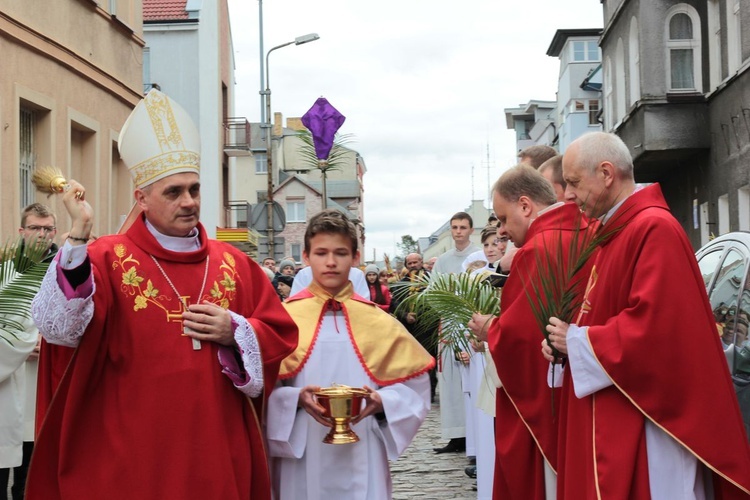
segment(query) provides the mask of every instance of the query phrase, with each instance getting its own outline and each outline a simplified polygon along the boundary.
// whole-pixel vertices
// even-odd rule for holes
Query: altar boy
[[[391,497],[391,483],[388,460],[396,460],[415,436],[429,409],[430,389],[428,373],[436,362],[395,318],[353,292],[348,272],[359,256],[356,229],[346,216],[335,210],[324,210],[309,221],[305,236],[304,260],[312,269],[313,281],[308,288],[289,298],[284,306],[301,330],[297,350],[282,362],[280,381],[269,399],[267,426],[269,453],[273,460],[275,497],[279,500],[312,500],[336,498],[379,500]],[[315,391],[333,384],[364,388],[369,394],[359,416],[353,420],[352,430],[361,438],[359,442],[342,445],[323,444],[331,424],[322,417],[323,409],[314,396]]]

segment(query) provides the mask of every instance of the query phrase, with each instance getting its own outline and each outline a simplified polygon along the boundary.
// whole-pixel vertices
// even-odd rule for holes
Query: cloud
[[[351,147],[362,155],[368,170],[364,178],[365,197],[366,258],[372,258],[372,249],[394,255],[401,236],[425,237],[437,229],[455,212],[469,207],[472,198],[487,199],[488,185],[516,161],[515,133],[507,129],[503,110],[536,99],[555,100],[560,61],[545,54],[557,28],[599,28],[602,24],[602,5],[590,0],[528,0],[519,4],[492,0],[472,0],[462,3],[432,0],[362,2],[347,0],[267,0],[263,3],[265,50],[310,32],[318,32],[320,40],[302,46],[283,48],[270,54],[270,76],[273,112],[281,111],[285,117],[301,116],[322,94],[348,118],[339,132],[355,136]],[[245,0],[229,0],[235,55],[237,90],[235,114],[259,121],[259,74],[258,3]]]

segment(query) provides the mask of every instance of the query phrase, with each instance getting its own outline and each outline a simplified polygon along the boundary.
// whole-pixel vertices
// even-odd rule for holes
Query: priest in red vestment
[[[548,327],[553,346],[568,354],[561,406],[561,428],[558,443],[558,498],[583,499],[631,498],[635,499],[746,498],[750,493],[750,448],[716,327],[692,247],[680,225],[670,213],[658,185],[638,186],[634,183],[632,158],[626,145],[614,134],[590,133],[574,141],[565,152],[562,169],[567,182],[566,197],[577,202],[589,217],[599,217],[612,236],[603,243],[594,259],[583,305],[575,325],[552,318]],[[549,361],[550,351],[542,348]]]
[[[270,478],[261,427],[265,402],[276,381],[281,361],[297,346],[297,327],[282,307],[263,270],[246,255],[227,244],[209,239],[200,221],[199,134],[186,112],[164,94],[153,90],[133,111],[118,138],[121,155],[134,178],[137,215],[122,233],[87,243],[93,224],[93,209],[85,200],[86,189],[74,180],[62,199],[73,222],[70,235],[48,273],[33,306],[33,316],[47,342],[76,348],[57,389],[38,435],[28,479],[27,498],[48,500],[74,498],[151,499],[178,498],[271,499]]]
[[[493,208],[498,220],[498,234],[507,235],[518,249],[508,279],[502,291],[499,317],[490,324],[487,338],[502,386],[497,390],[495,439],[496,453],[493,499],[545,500],[548,491],[554,493],[557,443],[557,408],[560,396],[552,393],[547,381],[549,364],[539,356],[539,343],[544,337],[532,310],[529,298],[534,296],[534,285],[540,286],[539,265],[566,266],[568,251],[576,237],[576,233],[587,229],[587,224],[575,204],[558,202],[551,185],[538,171],[526,165],[519,165],[503,174],[493,186]],[[476,314],[470,326],[479,334],[488,319]],[[558,262],[560,247],[565,257]]]

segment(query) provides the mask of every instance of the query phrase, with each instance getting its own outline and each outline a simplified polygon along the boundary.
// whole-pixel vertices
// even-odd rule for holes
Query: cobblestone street
[[[399,460],[391,464],[393,483],[393,500],[428,499],[464,499],[468,500],[476,498],[476,492],[471,488],[477,483],[465,474],[464,470],[469,464],[465,453],[455,453],[435,454],[432,448],[444,446],[448,441],[440,438],[440,407],[436,402],[431,409],[417,436]]]
[[[409,500],[413,499],[428,500],[459,499],[471,500],[476,498],[476,492],[472,490],[475,480],[466,476],[464,470],[469,464],[465,453],[455,453],[435,454],[432,448],[444,446],[447,441],[440,438],[440,406],[435,402],[415,439],[399,460],[391,464],[393,483],[393,500]],[[8,488],[8,498],[10,498],[10,488]]]

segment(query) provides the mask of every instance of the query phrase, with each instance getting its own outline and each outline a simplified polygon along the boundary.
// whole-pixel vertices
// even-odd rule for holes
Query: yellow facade
[[[26,0],[0,2],[0,132],[0,199],[3,209],[0,215],[0,235],[4,240],[15,234],[19,225],[21,209],[28,203],[36,201],[49,205],[58,215],[58,234],[68,231],[69,220],[58,197],[47,198],[30,187],[28,172],[36,166],[52,165],[61,169],[65,175],[82,183],[87,189],[87,197],[95,212],[94,235],[113,233],[132,204],[132,182],[117,153],[117,139],[122,124],[143,94],[142,73],[142,0],[97,1],[93,0]]]

